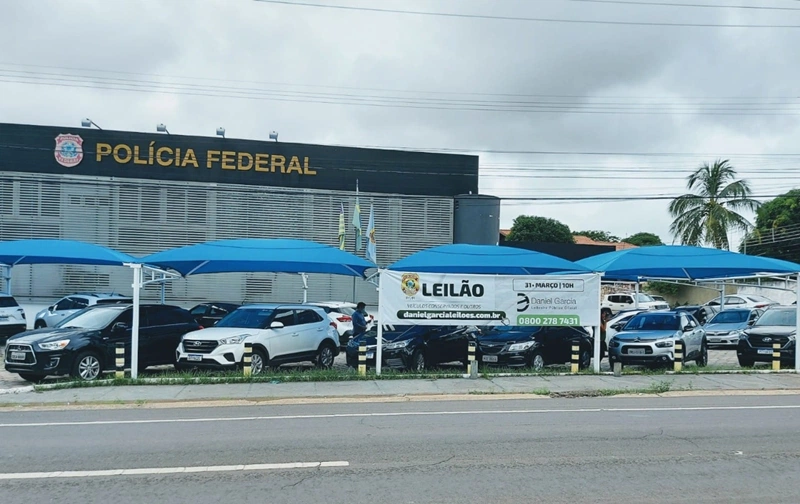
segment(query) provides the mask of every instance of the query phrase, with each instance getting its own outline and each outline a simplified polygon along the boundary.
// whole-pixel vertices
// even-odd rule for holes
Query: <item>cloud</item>
[[[285,6],[241,0],[177,1],[87,0],[67,2],[39,1],[5,3],[0,8],[0,44],[9,49],[0,68],[2,94],[13,99],[0,101],[0,114],[8,122],[75,125],[87,115],[106,128],[154,131],[156,123],[165,122],[173,133],[212,135],[217,125],[226,127],[228,136],[265,139],[270,130],[278,130],[285,141],[464,149],[477,152],[490,150],[589,152],[752,153],[731,160],[760,194],[783,192],[799,182],[789,170],[796,158],[775,160],[765,154],[796,151],[797,109],[794,87],[800,30],[655,27],[522,22],[434,17]],[[644,156],[496,154],[482,153],[481,190],[503,197],[618,197],[683,193],[686,174],[710,156]],[[385,1],[380,6],[405,10],[430,10],[523,17],[699,23],[787,23],[785,13],[720,9],[662,8],[554,1],[458,1]],[[505,227],[520,213],[544,215],[562,220],[574,229],[597,228],[621,235],[650,230],[668,239],[667,201],[567,202],[506,201],[500,218]],[[97,69],[75,87],[32,85],[29,72],[58,74],[61,67]],[[746,116],[673,113],[724,107],[769,111],[784,115]],[[201,91],[160,93],[145,92],[154,84],[203,86]],[[131,91],[99,89],[111,77]],[[365,101],[396,102],[396,107],[365,106]],[[341,0],[341,5],[374,6],[374,2]],[[605,109],[644,112],[635,114],[597,113]],[[519,112],[519,108],[551,107],[551,111]],[[518,110],[442,110],[456,107]],[[577,108],[586,113],[565,113]]]

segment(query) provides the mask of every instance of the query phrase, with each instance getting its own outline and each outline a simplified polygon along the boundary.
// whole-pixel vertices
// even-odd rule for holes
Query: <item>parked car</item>
[[[128,296],[124,296],[116,293],[78,293],[62,298],[48,308],[37,313],[35,317],[34,328],[54,327],[61,321],[73,314],[87,307],[99,304],[117,304],[121,303],[128,304],[132,303],[132,299]]]
[[[191,308],[190,312],[199,325],[204,328],[213,326],[226,316],[241,306],[239,304],[223,302],[209,302],[199,304]]]
[[[468,342],[479,330],[473,326],[396,326],[394,332],[384,333],[384,345],[382,351],[382,365],[392,369],[422,371],[444,363],[453,362],[459,362],[466,367],[468,351]],[[369,347],[376,344],[376,334],[371,336],[365,333],[364,337],[354,338],[347,348],[348,365],[357,366],[358,345],[361,340],[365,341]]]
[[[5,353],[5,369],[29,381],[38,382],[48,376],[71,376],[81,380],[94,380],[104,372],[115,369],[116,345],[119,341],[125,344],[126,366],[130,366],[132,306],[127,304],[100,305],[85,308],[60,322],[55,327],[33,330],[16,335],[9,339]],[[149,366],[175,364],[174,350],[183,335],[195,330],[199,327],[187,310],[176,306],[156,304],[140,305],[139,355],[138,370],[144,370]]]
[[[719,306],[707,305],[700,306],[698,305],[686,305],[684,306],[676,307],[675,310],[687,313],[694,317],[701,325],[704,325],[720,311]]]
[[[739,363],[742,367],[751,367],[757,362],[772,362],[773,344],[777,343],[781,345],[780,358],[782,364],[794,365],[796,348],[796,337],[797,307],[774,306],[767,309],[750,328],[744,330],[740,336],[737,346],[737,355]]]
[[[666,299],[662,296],[658,295],[650,294],[650,297],[655,301],[663,303],[668,305],[668,303]]]
[[[187,334],[176,348],[175,355],[178,369],[198,367],[223,369],[241,366],[246,342],[252,343],[251,371],[254,375],[264,372],[267,366],[276,367],[287,363],[311,361],[319,367],[330,368],[339,352],[338,334],[321,308],[300,304],[254,304],[243,306],[232,312],[212,327]]]
[[[23,332],[27,329],[27,325],[26,316],[24,310],[18,303],[14,297],[8,294],[0,294],[0,344],[4,344],[10,336]]]
[[[627,322],[631,320],[636,315],[651,310],[643,309],[626,310],[619,312],[606,322],[606,346],[613,336],[620,332]]]
[[[576,344],[580,346],[579,361],[580,370],[591,366],[594,339],[584,327],[539,327],[499,326],[485,328],[477,337],[477,358],[481,365],[507,367],[529,367],[535,370],[541,370],[544,366],[552,364],[563,364],[571,361],[572,346]]]
[[[340,347],[344,349],[352,337],[353,332],[352,316],[357,306],[355,303],[345,302],[330,301],[326,302],[313,302],[308,304],[322,308],[336,329],[339,335]],[[371,314],[366,317],[367,323],[367,330],[370,330],[374,325],[374,316]]]
[[[619,293],[615,294],[610,294],[606,295],[601,303],[601,308],[609,308],[614,313],[624,310],[639,308],[646,309],[669,309],[669,305],[665,302],[655,300],[649,295],[641,293]],[[638,299],[638,306],[634,300]]]
[[[347,365],[352,368],[357,368],[359,363],[358,358],[359,347],[363,344],[366,348],[366,366],[369,368],[374,368],[376,364],[377,340],[377,326],[373,326],[366,331],[363,335],[350,339],[346,345],[345,352]],[[400,326],[384,325],[383,334],[383,340],[384,346],[393,342],[412,326]]]
[[[674,347],[676,341],[681,341],[683,345],[684,362],[695,360],[698,366],[705,367],[708,361],[708,351],[705,332],[696,319],[686,312],[678,311],[648,311],[635,316],[608,342],[609,364],[613,367],[616,362],[626,365],[643,365],[655,367],[674,364]]]
[[[718,313],[705,324],[706,335],[709,347],[736,347],[742,332],[749,327],[763,314],[764,310],[742,308],[744,309],[727,309]]]
[[[729,308],[765,308],[780,304],[778,302],[763,296],[753,295],[729,295],[724,297],[724,305],[725,309]],[[716,298],[706,303],[707,306],[720,306],[720,299]]]

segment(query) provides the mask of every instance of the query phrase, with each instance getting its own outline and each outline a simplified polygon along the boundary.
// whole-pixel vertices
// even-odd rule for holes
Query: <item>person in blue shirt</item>
[[[366,306],[364,302],[359,302],[352,316],[353,332],[353,339],[365,333],[367,328],[366,313]]]

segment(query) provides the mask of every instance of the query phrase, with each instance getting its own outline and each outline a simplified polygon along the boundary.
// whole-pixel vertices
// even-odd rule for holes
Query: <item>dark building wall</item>
[[[499,245],[526,249],[548,254],[574,262],[592,256],[615,251],[615,246],[581,245],[574,244],[552,243],[528,242],[516,242],[504,240]]]
[[[365,192],[428,196],[453,196],[478,191],[478,157],[474,156],[247,140],[228,138],[141,133],[68,127],[37,126],[0,123],[0,171],[50,174],[59,174],[267,186],[281,188],[353,191],[358,179],[359,189]]]
[[[474,194],[465,194],[454,197],[453,243],[458,243],[482,245],[497,245],[499,233],[500,199],[494,196]]]

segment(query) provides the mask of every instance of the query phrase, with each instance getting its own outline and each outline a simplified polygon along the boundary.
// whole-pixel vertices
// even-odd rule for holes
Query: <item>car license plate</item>
[[[10,357],[11,361],[12,360],[24,361],[26,358],[26,353],[24,352],[11,352]]]
[[[0,315],[0,320],[4,321],[9,319],[9,316],[5,315]]]
[[[369,359],[371,359],[375,357],[375,356],[374,352],[367,352],[366,354],[366,358]]]
[[[708,339],[709,343],[716,343],[720,342],[720,338],[710,338]]]
[[[498,362],[498,358],[497,356],[489,355],[486,355],[482,356],[482,361],[485,362],[494,362],[494,363]]]
[[[632,348],[628,349],[628,354],[635,355],[644,355],[645,353],[645,349],[643,348]]]
[[[773,351],[773,349],[758,349],[758,354],[768,355],[772,355]]]
[[[190,361],[197,362],[202,361],[202,355],[196,354],[189,354],[187,359]]]

